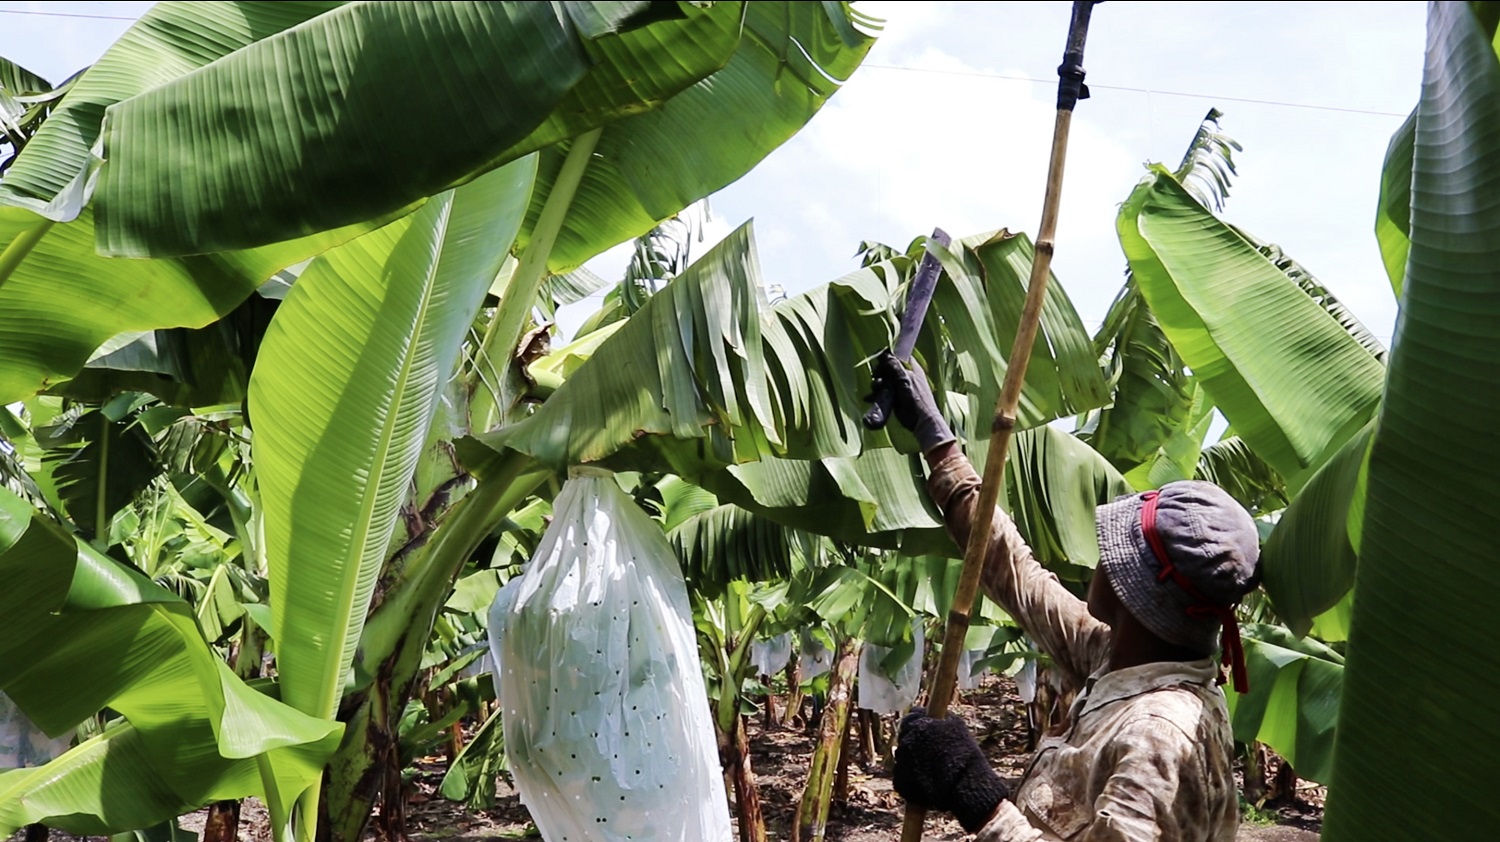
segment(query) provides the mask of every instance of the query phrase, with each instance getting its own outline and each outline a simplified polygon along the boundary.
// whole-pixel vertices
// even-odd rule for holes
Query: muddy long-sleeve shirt
[[[1090,615],[1085,605],[1037,562],[1010,518],[998,510],[993,513],[982,586],[1027,631],[1071,685],[1083,688],[1074,702],[1065,734],[1044,738],[1012,799],[1004,802],[975,838],[981,842],[1030,842],[1034,840],[1202,842],[1230,842],[1235,836],[1239,816],[1231,764],[1233,744],[1224,695],[1216,683],[1218,671],[1212,659],[1190,662],[1160,662],[1109,671],[1110,628]],[[966,457],[957,451],[934,466],[927,486],[958,546],[966,546],[981,482]]]

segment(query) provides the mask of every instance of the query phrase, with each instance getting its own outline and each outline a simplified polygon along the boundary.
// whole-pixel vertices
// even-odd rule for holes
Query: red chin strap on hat
[[[1143,534],[1162,568],[1157,578],[1160,583],[1170,579],[1199,603],[1187,607],[1186,614],[1196,618],[1214,617],[1220,621],[1222,628],[1221,642],[1223,663],[1231,667],[1235,691],[1242,695],[1249,690],[1243,650],[1233,606],[1218,604],[1201,594],[1173,564],[1167,553],[1156,527],[1158,492],[1152,491],[1142,495],[1141,525]],[[1218,683],[1222,685],[1224,680],[1221,674]]]

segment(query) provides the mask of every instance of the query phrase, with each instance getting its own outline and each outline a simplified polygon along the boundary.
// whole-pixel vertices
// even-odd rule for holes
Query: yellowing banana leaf
[[[1169,173],[1157,168],[1141,182],[1123,206],[1117,223],[1121,241],[1141,290],[1166,336],[1238,434],[1296,489],[1370,419],[1378,403],[1385,372],[1380,362],[1325,310],[1243,236],[1205,210]]]
[[[285,700],[300,710],[321,718],[333,717],[397,519],[444,385],[454,370],[460,346],[514,238],[534,178],[534,159],[524,158],[458,189],[434,198],[414,214],[326,253],[306,269],[283,303],[265,339],[250,385],[249,408],[254,430],[254,455],[265,511],[265,532],[279,670]]]
[[[1500,736],[1492,712],[1500,679],[1490,665],[1500,644],[1500,631],[1491,621],[1495,581],[1494,513],[1500,506],[1500,484],[1490,466],[1500,464],[1500,441],[1492,433],[1500,406],[1500,367],[1493,361],[1500,330],[1500,208],[1492,199],[1500,170],[1500,67],[1488,33],[1469,4],[1429,5],[1425,73],[1416,119],[1411,188],[1410,248],[1384,398],[1369,461],[1367,493],[1333,777],[1323,834],[1325,840],[1482,838],[1500,821],[1500,807],[1487,792]],[[1403,802],[1400,810],[1381,809],[1400,786]],[[1433,781],[1433,786],[1403,787],[1402,781]]]
[[[245,685],[210,648],[199,631],[190,606],[152,581],[85,546],[9,492],[0,488],[0,608],[12,623],[0,643],[0,688],[47,733],[58,734],[108,706],[130,723],[125,748],[117,741],[126,733],[113,729],[33,772],[7,774],[0,782],[0,830],[7,834],[29,821],[73,819],[84,833],[116,832],[150,825],[211,801],[257,795],[280,817],[289,799],[317,779],[343,732],[340,724],[312,719]],[[101,775],[127,782],[120,791],[98,792]]]

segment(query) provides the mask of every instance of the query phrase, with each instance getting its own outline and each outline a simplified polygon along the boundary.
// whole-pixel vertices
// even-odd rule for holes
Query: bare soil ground
[[[417,764],[408,807],[408,832],[412,842],[486,842],[490,840],[539,838],[517,793],[503,779],[497,783],[497,805],[492,810],[474,811],[435,794],[444,772],[443,758],[425,758]],[[770,840],[785,840],[804,786],[814,739],[801,724],[764,731],[757,720],[749,732],[754,767]],[[1021,703],[1010,680],[992,675],[978,689],[963,693],[952,709],[970,724],[1001,776],[1013,787],[1018,784],[1027,760],[1027,730]],[[889,774],[878,756],[866,762],[856,754],[849,767],[848,799],[834,805],[827,832],[828,842],[891,842],[899,837],[904,804],[891,789]],[[1324,788],[1304,782],[1291,794],[1276,800],[1241,825],[1239,842],[1314,842],[1321,828]],[[243,807],[239,835],[242,842],[271,842],[265,810],[251,799]],[[962,829],[948,817],[930,817],[925,839],[941,842],[966,838]],[[201,831],[203,812],[183,818],[183,827]],[[54,832],[50,838],[62,842],[73,838]],[[20,833],[7,842],[21,842]]]

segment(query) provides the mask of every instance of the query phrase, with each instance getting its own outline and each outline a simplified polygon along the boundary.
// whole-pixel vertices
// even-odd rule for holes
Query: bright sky
[[[1223,129],[1244,146],[1225,218],[1280,245],[1349,305],[1388,345],[1397,307],[1372,234],[1382,160],[1390,136],[1416,103],[1422,78],[1424,3],[1230,2],[1189,4],[1115,1],[1095,9],[1085,63],[1094,97],[1079,104],[1073,123],[1054,269],[1089,327],[1098,326],[1121,282],[1124,263],[1114,228],[1116,210],[1151,160],[1174,164],[1210,106],[1224,111]],[[937,225],[958,236],[1004,227],[1033,232],[1038,224],[1054,111],[1056,74],[1069,19],[1070,2],[861,2],[862,10],[887,19],[886,33],[848,84],[804,130],[743,179],[712,198],[713,234],[754,218],[765,280],[795,294],[857,268],[852,255],[861,239],[902,246]],[[0,2],[0,54],[56,82],[94,60],[150,2]],[[608,254],[590,265],[607,277],[617,277],[624,261]],[[563,319],[569,329],[587,313]]]

